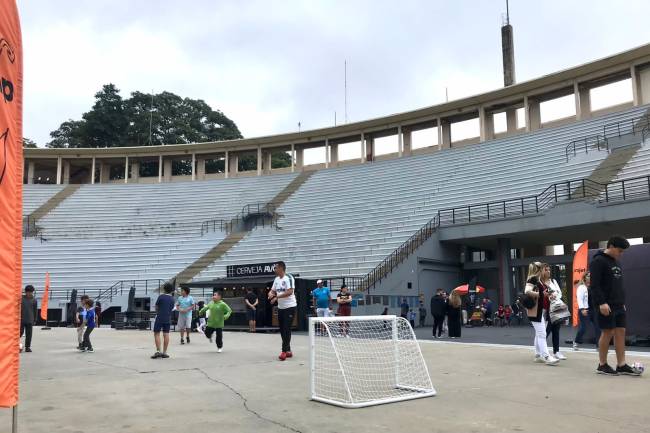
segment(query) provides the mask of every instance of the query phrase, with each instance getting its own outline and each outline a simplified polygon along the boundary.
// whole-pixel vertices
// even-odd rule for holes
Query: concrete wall
[[[390,274],[373,288],[369,291],[370,295],[400,296],[406,296],[410,297],[423,295],[425,308],[427,309],[427,324],[433,323],[429,310],[430,300],[437,288],[442,288],[448,291],[460,284],[461,278],[461,270],[459,261],[460,253],[459,246],[439,243],[437,232],[413,253],[407,260],[400,265]],[[367,305],[362,314],[379,314],[383,311],[384,305]],[[399,309],[389,308],[390,314],[399,314]],[[363,309],[359,310],[357,314],[361,314]],[[411,289],[407,287],[411,282]]]

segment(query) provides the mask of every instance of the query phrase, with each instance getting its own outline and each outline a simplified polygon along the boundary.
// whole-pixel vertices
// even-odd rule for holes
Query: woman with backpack
[[[534,342],[535,352],[535,362],[539,362],[551,366],[559,364],[559,360],[553,356],[549,354],[546,338],[546,333],[545,304],[548,298],[548,288],[543,282],[544,265],[539,262],[532,262],[529,266],[527,280],[524,295],[522,299],[522,304],[526,308],[528,317],[532,324],[535,332]]]

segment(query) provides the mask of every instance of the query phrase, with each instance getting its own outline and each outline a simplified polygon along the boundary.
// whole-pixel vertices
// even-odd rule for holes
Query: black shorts
[[[246,316],[248,321],[255,321],[256,319],[256,310],[251,309],[247,309],[246,312]]]
[[[164,333],[169,333],[170,331],[170,324],[169,322],[165,323],[161,323],[157,320],[155,320],[153,328],[153,333],[158,333],[162,331]]]
[[[604,317],[599,311],[597,315],[598,319],[598,326],[603,329],[626,328],[626,312],[624,307],[616,307],[610,307],[611,311],[609,315]]]

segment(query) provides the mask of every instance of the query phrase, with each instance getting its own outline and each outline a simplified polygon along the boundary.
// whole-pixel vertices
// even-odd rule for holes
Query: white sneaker
[[[573,343],[573,350],[575,351],[579,351],[579,347],[578,343],[574,342]]]
[[[540,355],[536,354],[538,355],[535,355],[534,362],[539,363],[543,363],[545,362],[544,358]]]
[[[549,355],[543,359],[546,365],[553,366],[559,364],[559,359],[553,356]]]
[[[218,348],[217,353],[222,353],[222,348]]]
[[[565,355],[564,356],[560,351],[554,353],[554,357],[558,359],[559,360],[565,360],[567,359]]]

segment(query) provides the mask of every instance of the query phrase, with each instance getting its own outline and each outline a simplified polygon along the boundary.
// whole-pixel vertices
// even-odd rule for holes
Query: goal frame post
[[[435,396],[437,393],[431,381],[429,371],[414,332],[408,321],[404,318],[393,315],[370,315],[366,316],[309,317],[310,371],[310,399],[316,401],[346,408],[359,408],[422,398]],[[413,391],[413,394],[409,394],[379,398],[369,401],[363,401],[355,402],[352,396],[344,368],[337,350],[335,350],[335,345],[331,330],[327,323],[359,321],[373,321],[373,320],[392,323],[391,335],[394,342],[394,350],[395,364],[398,365],[399,353],[399,344],[398,321],[402,321],[408,328],[411,338],[412,343],[416,345],[418,354],[422,361],[422,367],[429,381],[430,388],[425,388],[403,385],[399,385],[399,368],[395,367],[395,388]],[[350,402],[346,402],[317,395],[315,379],[316,359],[315,360],[316,328],[319,323],[325,327],[328,339],[334,352]]]

